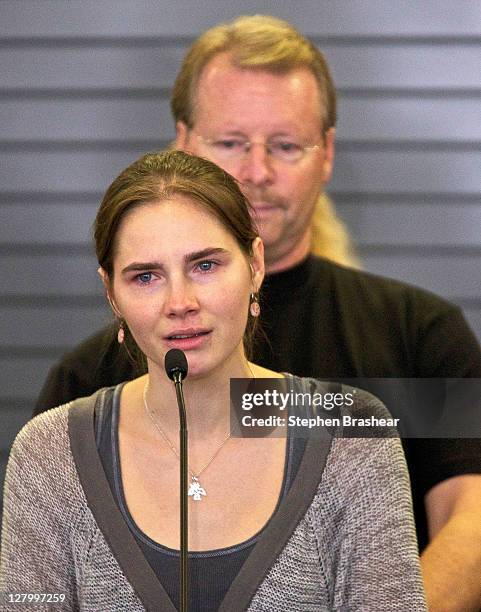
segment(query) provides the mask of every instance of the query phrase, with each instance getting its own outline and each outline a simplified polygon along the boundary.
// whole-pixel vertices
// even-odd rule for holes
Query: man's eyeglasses
[[[284,138],[275,138],[264,141],[251,141],[241,137],[207,138],[196,134],[195,136],[204,144],[208,147],[213,158],[221,160],[233,160],[242,159],[251,149],[254,144],[258,144],[264,147],[268,155],[275,159],[285,163],[295,163],[299,161],[310,151],[319,148],[322,144],[303,145],[290,139]]]

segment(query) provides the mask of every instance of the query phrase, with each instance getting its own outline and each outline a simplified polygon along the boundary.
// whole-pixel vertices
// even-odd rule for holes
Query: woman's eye
[[[212,271],[217,264],[215,262],[211,261],[203,261],[198,263],[196,267],[202,272],[208,272]]]
[[[138,282],[140,284],[147,284],[151,282],[152,280],[152,273],[150,272],[145,272],[147,273],[142,273],[136,276],[135,278]]]

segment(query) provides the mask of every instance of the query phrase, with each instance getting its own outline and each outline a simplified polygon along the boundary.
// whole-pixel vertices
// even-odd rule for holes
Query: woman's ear
[[[115,302],[111,294],[110,280],[107,272],[100,266],[97,271],[101,279],[104,286],[105,292],[106,297],[108,301],[115,316],[120,319],[122,318],[121,314],[115,303]]]
[[[97,272],[99,275],[101,279],[105,289],[108,290],[109,284],[109,278],[107,272],[101,267],[97,268]]]
[[[259,236],[252,241],[252,255],[251,264],[253,288],[253,292],[256,293],[259,291],[263,281],[265,273],[264,254],[264,244]]]

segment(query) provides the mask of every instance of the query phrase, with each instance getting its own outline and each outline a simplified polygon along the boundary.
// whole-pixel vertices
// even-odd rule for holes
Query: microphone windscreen
[[[165,356],[165,369],[168,377],[172,380],[174,380],[174,375],[180,371],[182,378],[186,378],[188,371],[188,365],[187,360],[185,354],[182,350],[173,348],[168,351]]]

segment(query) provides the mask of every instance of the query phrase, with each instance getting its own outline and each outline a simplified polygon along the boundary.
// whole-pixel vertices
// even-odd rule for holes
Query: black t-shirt
[[[323,259],[310,257],[298,266],[266,277],[261,296],[261,318],[263,331],[255,347],[253,361],[274,370],[323,379],[342,378],[481,378],[481,349],[458,307],[430,293],[403,283],[343,267]],[[66,356],[51,371],[37,403],[35,414],[78,397],[89,395],[99,388],[111,386],[142,374],[133,367],[123,348],[117,344],[115,332],[109,327],[94,335]],[[456,475],[481,472],[481,440],[437,440],[403,440],[412,484],[414,507],[420,547],[425,547],[427,540],[426,522],[423,499],[426,492],[437,483]]]

